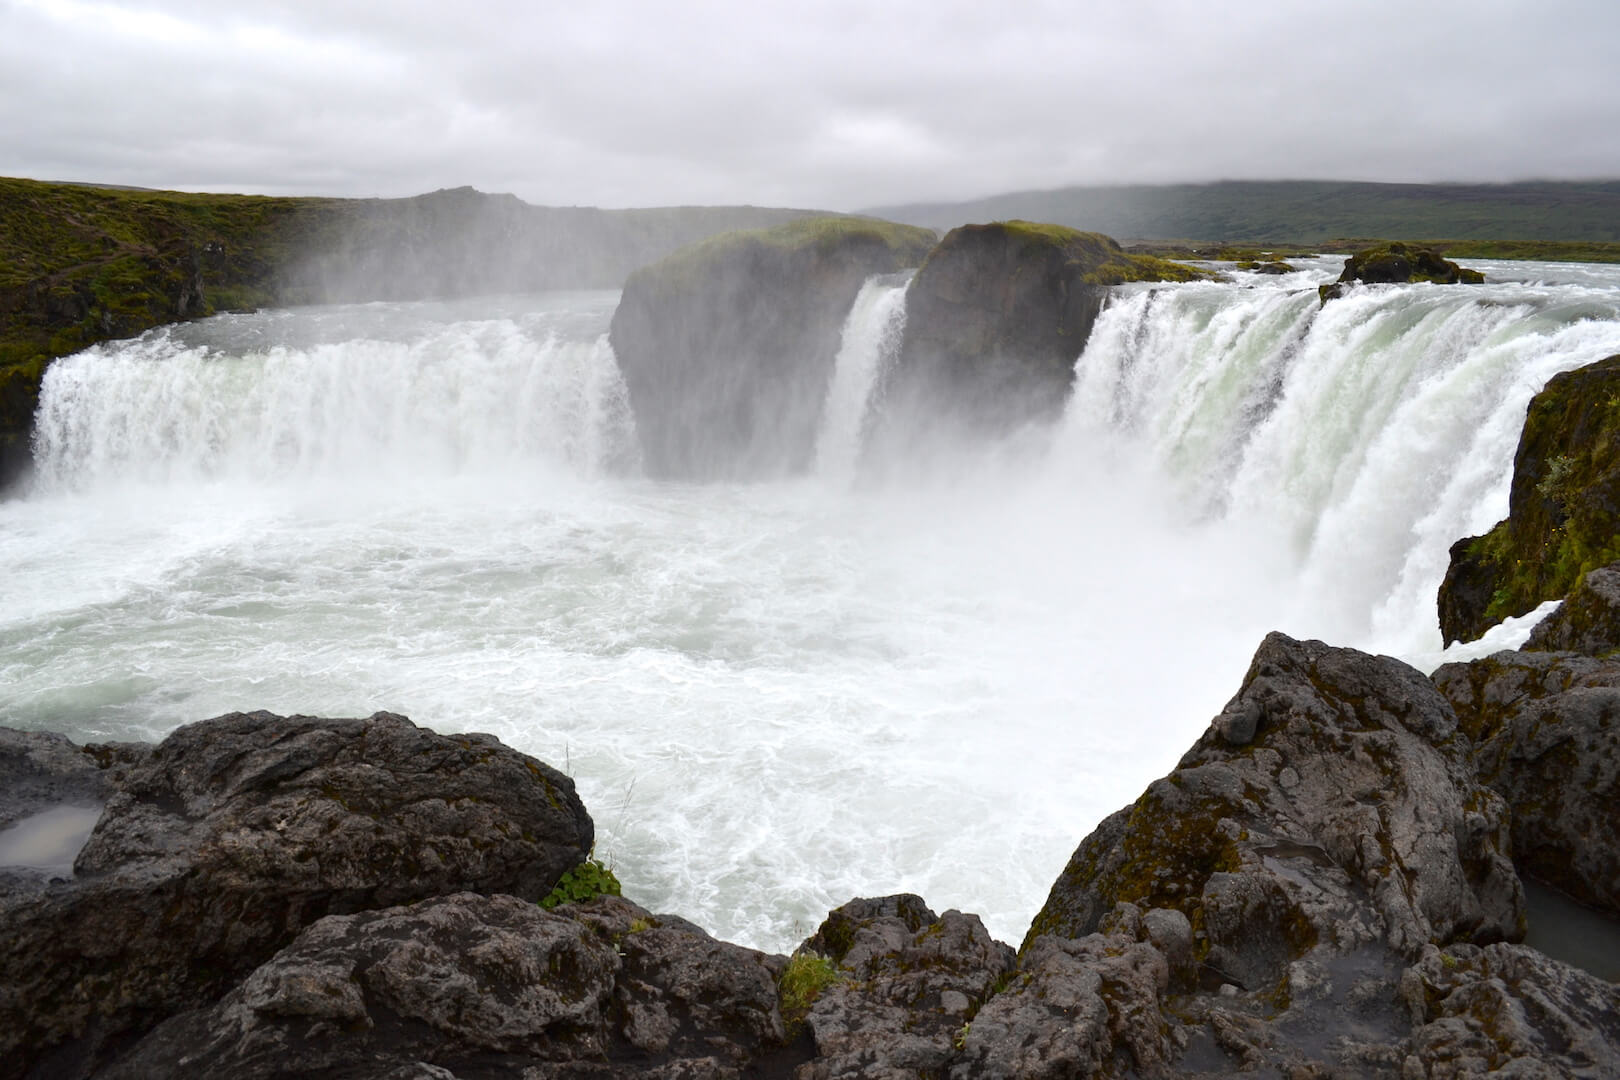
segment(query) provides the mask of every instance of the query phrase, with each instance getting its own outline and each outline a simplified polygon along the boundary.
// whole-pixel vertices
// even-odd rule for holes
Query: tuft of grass
[[[778,982],[780,1007],[789,1041],[793,1039],[802,1031],[804,1020],[813,1004],[829,986],[848,980],[833,960],[816,952],[807,950],[796,953],[791,957]]]

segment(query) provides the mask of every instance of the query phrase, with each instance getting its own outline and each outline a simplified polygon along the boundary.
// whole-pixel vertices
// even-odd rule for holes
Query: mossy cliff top
[[[707,286],[706,276],[744,265],[797,262],[844,258],[857,251],[885,269],[873,272],[892,272],[920,265],[938,238],[932,230],[861,217],[819,216],[809,217],[768,228],[727,231],[683,247],[659,261],[634,271],[625,282],[626,293],[649,288],[666,289],[701,288]]]
[[[1515,459],[1508,517],[1483,536],[1462,539],[1451,549],[1451,564],[1438,596],[1441,627],[1446,642],[1475,639],[1501,619],[1526,613],[1544,601],[1563,598],[1575,588],[1587,572],[1620,559],[1620,355],[1553,377],[1530,403]]]

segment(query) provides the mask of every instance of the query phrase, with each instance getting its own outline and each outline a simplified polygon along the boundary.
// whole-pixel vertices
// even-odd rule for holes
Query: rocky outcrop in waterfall
[[[919,265],[932,246],[935,235],[926,230],[859,218],[818,218],[765,230],[725,234],[681,251],[628,277],[609,336],[624,377],[643,450],[644,469],[652,476],[685,480],[756,479],[803,472],[810,461],[845,317],[866,278]]]
[[[884,384],[884,428],[899,439],[913,440],[919,430],[937,428],[948,441],[957,432],[1004,434],[1030,422],[1055,419],[1062,411],[1073,380],[1073,370],[1110,286],[1129,281],[1189,280],[1203,275],[1199,270],[1166,260],[1126,253],[1109,237],[1057,226],[1012,221],[953,229],[928,256],[908,291],[906,332],[899,357]]]
[[[1321,286],[1319,292],[1323,302],[1343,296],[1345,286],[1358,282],[1373,284],[1388,284],[1393,283],[1478,284],[1484,281],[1484,274],[1446,259],[1433,249],[1397,242],[1362,250],[1351,255],[1347,261],[1338,282]]]
[[[1452,546],[1450,565],[1438,596],[1440,623],[1445,642],[1473,640],[1505,617],[1522,615],[1545,601],[1566,597],[1586,573],[1620,559],[1620,355],[1553,377],[1531,402],[1515,456],[1508,517],[1483,536],[1465,538]]]
[[[60,798],[108,800],[71,880],[4,880],[4,1076],[165,1078],[210,1071],[248,1079],[290,1076],[643,1078],[777,1076],[808,1080],[1229,1076],[1238,1071],[1306,1077],[1600,1076],[1620,1071],[1620,987],[1524,946],[1525,901],[1513,863],[1616,911],[1613,896],[1578,888],[1616,881],[1615,849],[1600,842],[1615,803],[1620,663],[1562,653],[1505,654],[1440,670],[1434,683],[1397,661],[1274,634],[1263,642],[1239,691],[1175,769],[1083,841],[1016,955],[967,913],[934,913],[915,895],[854,900],[833,911],[791,959],[720,942],[685,920],[606,895],[545,909],[533,900],[589,847],[591,824],[566,778],[485,736],[436,736],[388,713],[349,722],[239,714],[181,729],[159,746],[76,748],[59,738],[11,732],[0,737],[0,821]]]

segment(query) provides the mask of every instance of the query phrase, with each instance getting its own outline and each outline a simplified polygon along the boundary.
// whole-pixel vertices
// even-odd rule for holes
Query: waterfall
[[[1452,541],[1485,530],[1506,514],[1513,455],[1529,398],[1553,375],[1620,352],[1620,300],[1615,289],[1509,283],[1469,287],[1433,286],[1365,287],[1321,306],[1314,289],[1201,283],[1125,290],[1104,310],[1077,365],[1075,390],[1059,438],[1059,453],[1087,453],[1101,440],[1152,460],[1188,520],[1244,521],[1279,537],[1318,620],[1349,642],[1407,652],[1438,649],[1433,602]]]
[[[876,275],[864,283],[844,324],[833,376],[828,391],[816,444],[815,474],[832,480],[846,482],[854,475],[873,392],[886,366],[892,362],[902,340],[906,315],[905,298],[911,276],[907,275]]]
[[[166,328],[131,341],[105,344],[56,362],[46,373],[36,420],[35,449],[38,483],[46,490],[75,490],[128,480],[163,483],[209,480],[278,481],[321,476],[410,477],[551,467],[588,475],[633,468],[636,443],[625,393],[606,335],[509,319],[445,322],[403,341],[368,336],[332,341],[257,344],[249,331],[269,316],[250,316],[222,341],[199,341],[184,328]]]

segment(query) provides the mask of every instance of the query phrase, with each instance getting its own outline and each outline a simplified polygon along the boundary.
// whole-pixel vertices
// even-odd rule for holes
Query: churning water
[[[848,897],[915,890],[936,907],[979,911],[997,936],[1017,941],[1077,840],[1171,766],[1238,685],[1255,645],[1270,628],[1398,654],[1430,667],[1439,657],[1433,598],[1450,542],[1501,517],[1524,405],[1549,375],[1620,351],[1620,273],[1613,268],[1488,264],[1486,287],[1368,287],[1318,310],[1314,288],[1337,270],[1326,260],[1287,277],[1120,289],[1079,361],[1075,400],[1058,428],[880,482],[858,468],[861,430],[904,327],[904,280],[870,282],[850,314],[810,477],[774,484],[691,486],[642,479],[632,421],[605,332],[616,294],[577,293],[444,304],[378,304],[219,317],[64,358],[48,374],[38,422],[36,490],[0,508],[0,723],[90,738],[156,738],[180,724],[240,708],[345,716],[392,709],[441,730],[484,730],[571,771],[598,823],[599,847],[635,899],[747,944],[786,950]]]

